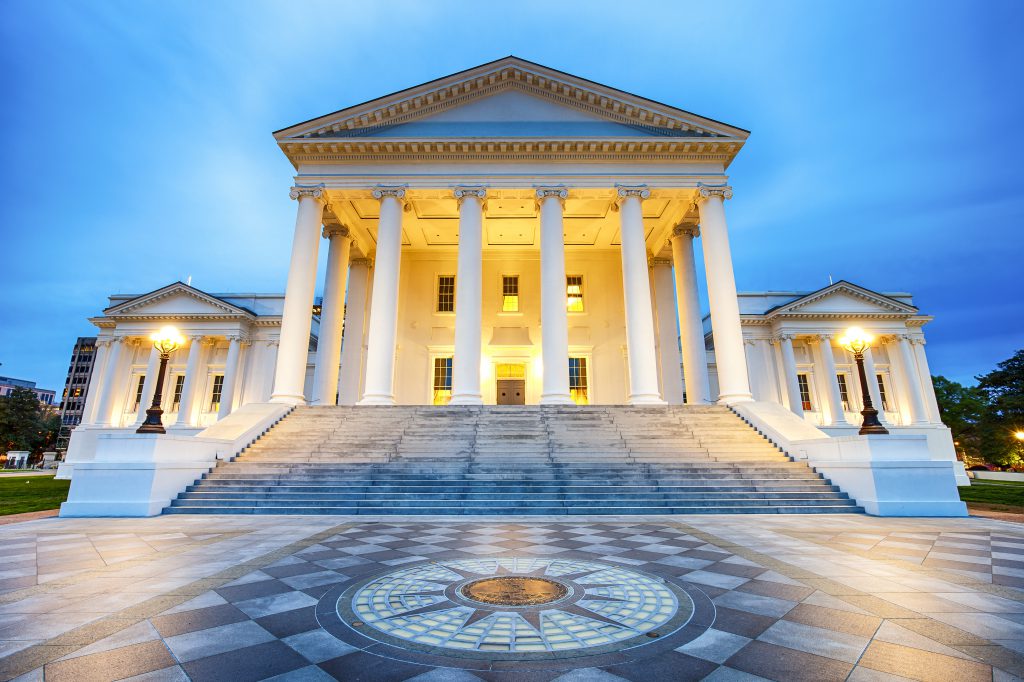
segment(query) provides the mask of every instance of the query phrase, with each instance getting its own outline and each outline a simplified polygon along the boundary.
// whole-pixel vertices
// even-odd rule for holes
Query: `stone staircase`
[[[176,498],[164,513],[355,514],[436,514],[440,515],[537,514],[843,513],[863,511],[848,496],[802,463],[795,462],[727,408],[716,406],[622,407],[549,407],[527,406],[448,407],[401,406],[397,407],[299,407],[231,462],[222,463]]]

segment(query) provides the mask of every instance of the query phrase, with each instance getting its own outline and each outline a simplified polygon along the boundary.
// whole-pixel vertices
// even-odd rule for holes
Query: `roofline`
[[[203,295],[216,299],[224,304],[245,312],[254,317],[258,317],[255,312],[244,307],[223,299],[219,296],[204,291],[178,280],[169,284],[150,291],[132,296],[125,301],[112,306],[108,306],[101,311],[104,315],[111,310],[133,300],[154,294],[163,290],[179,285]]]
[[[798,298],[773,307],[759,314],[767,315],[787,306],[791,305],[803,298],[806,298],[843,284],[865,291],[885,299],[898,306],[910,308],[915,311],[921,310],[917,306],[897,300],[888,295],[872,290],[844,279],[841,279],[829,285],[807,293],[802,295]]]
[[[279,133],[308,124],[323,118],[334,116],[350,109],[361,107],[402,94],[411,90],[428,86],[444,80],[457,77],[472,71],[495,65],[501,62],[512,59],[599,87],[615,91],[646,102],[671,109],[724,126],[740,131],[749,135],[751,131],[725,122],[682,109],[678,107],[654,100],[614,87],[556,69],[511,54],[504,57],[443,76],[356,104],[273,131],[272,135],[276,137]]]

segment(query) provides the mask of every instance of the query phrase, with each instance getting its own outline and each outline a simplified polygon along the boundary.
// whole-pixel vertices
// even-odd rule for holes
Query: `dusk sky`
[[[932,371],[966,382],[1024,347],[1024,130],[1024,3],[1020,2],[609,2],[206,2],[6,0],[0,4],[3,162],[0,166],[0,373],[61,391],[75,336],[95,334],[87,318],[100,313],[111,293],[142,293],[191,276],[194,286],[209,292],[281,292],[284,288],[296,208],[287,196],[293,169],[270,136],[273,130],[511,54],[753,131],[729,173],[736,196],[726,205],[739,290],[814,290],[842,278],[878,291],[910,291],[923,312],[936,317],[925,329]]]

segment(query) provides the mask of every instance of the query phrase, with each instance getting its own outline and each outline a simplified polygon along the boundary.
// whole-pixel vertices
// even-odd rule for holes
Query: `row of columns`
[[[271,401],[295,404],[304,402],[305,361],[310,330],[320,230],[326,198],[324,185],[292,188],[291,197],[299,201],[282,321],[280,346]],[[641,202],[650,196],[648,188],[622,186],[617,189],[629,376],[630,404],[664,404],[659,387],[654,322]],[[699,185],[696,202],[703,230],[704,254],[714,339],[719,369],[720,401],[727,403],[751,400],[723,202],[732,196],[731,188]],[[373,295],[368,324],[365,387],[360,405],[394,405],[394,375],[401,248],[401,224],[405,189],[379,186],[372,194],[380,203]],[[480,381],[482,301],[482,230],[485,187],[462,186],[452,190],[459,203],[459,245],[456,284],[457,305],[451,405],[482,405]],[[542,377],[541,404],[571,404],[568,373],[568,334],[563,213],[568,191],[565,187],[541,187],[535,191],[540,213]],[[344,227],[328,228],[323,233],[330,243],[312,400],[313,404],[333,404],[350,366],[358,366],[355,350],[342,349],[340,311],[343,307],[351,239]],[[703,403],[711,400],[699,310],[693,240],[701,232],[694,226],[678,228],[672,238],[683,360],[688,402]],[[345,346],[361,346],[362,318]],[[344,356],[341,363],[342,383],[338,378],[338,355]]]
[[[115,415],[119,397],[125,395],[123,390],[130,358],[128,354],[144,340],[133,337],[119,336],[98,339],[95,366],[88,393],[90,400],[82,423],[102,427],[116,426],[119,421]],[[209,355],[216,342],[213,337],[202,335],[190,335],[180,403],[178,407],[176,420],[172,427],[189,428],[196,425],[197,409]],[[218,416],[219,420],[231,413],[238,390],[242,348],[250,343],[242,335],[229,335]],[[159,366],[159,352],[151,348],[144,377],[143,388],[135,425],[145,420],[145,411],[153,401]],[[173,383],[165,381],[164,392],[173,391]],[[162,400],[166,412],[169,406],[163,395]]]
[[[924,340],[906,334],[879,336],[879,341],[886,346],[893,372],[903,400],[910,425],[920,425],[939,420],[938,407],[927,404],[929,399],[934,400],[934,393],[924,389],[924,379],[931,380],[923,348]],[[850,424],[844,413],[831,334],[815,334],[801,337],[809,346],[814,364],[820,368],[824,386],[823,408],[827,409],[826,422],[834,427]],[[798,416],[804,416],[798,380],[798,371],[793,343],[798,335],[781,333],[770,341],[777,346],[781,360],[781,379],[790,409]],[[873,354],[870,348],[864,352],[865,373],[868,378],[868,388],[872,402],[879,410],[879,419],[888,424],[882,405],[881,394],[877,379],[878,375]],[[850,394],[861,391],[857,377],[852,374],[848,379],[847,389]],[[898,398],[894,395],[890,395],[890,401]]]

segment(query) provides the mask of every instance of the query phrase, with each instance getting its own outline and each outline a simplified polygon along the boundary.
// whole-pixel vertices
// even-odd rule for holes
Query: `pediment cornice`
[[[623,153],[646,155],[632,158],[677,158],[688,154],[721,156],[728,163],[750,134],[745,130],[516,58],[509,57],[277,131],[275,137],[292,163],[339,160],[416,159],[458,160],[463,158],[514,159],[516,154],[524,154],[531,158],[599,158],[603,153],[620,158]],[[382,129],[425,118],[506,90],[515,90],[634,129],[642,135],[622,140],[592,139],[439,139],[365,138]],[[630,151],[626,145],[639,145]]]
[[[252,312],[194,288],[181,282],[175,283],[110,307],[103,311],[104,316],[108,318],[143,320],[160,320],[172,317],[176,319],[198,319],[223,320],[238,319],[252,320],[256,317]],[[184,296],[198,301],[211,308],[209,313],[188,312],[178,315],[146,312],[145,308],[161,301],[176,296]]]
[[[875,319],[895,318],[902,319],[918,314],[918,309],[912,306],[845,281],[841,281],[765,312],[764,317],[768,319],[787,318],[841,318],[853,315],[864,318]],[[874,311],[858,311],[854,313],[847,311],[824,311],[820,310],[808,311],[807,307],[826,299],[841,294],[864,302],[878,309]]]

